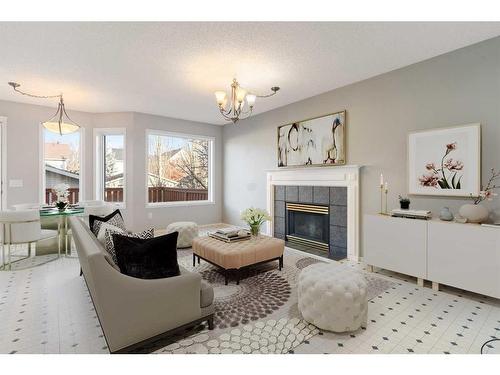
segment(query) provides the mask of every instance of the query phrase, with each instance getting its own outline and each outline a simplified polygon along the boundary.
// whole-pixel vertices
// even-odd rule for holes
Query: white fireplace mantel
[[[344,166],[287,168],[267,171],[267,209],[271,217],[274,217],[274,185],[313,186],[326,186],[347,187],[347,253],[348,259],[357,261],[359,257],[359,201],[360,181],[359,176],[362,166],[356,165],[348,165]],[[273,225],[271,221],[267,225],[267,233],[273,235]]]

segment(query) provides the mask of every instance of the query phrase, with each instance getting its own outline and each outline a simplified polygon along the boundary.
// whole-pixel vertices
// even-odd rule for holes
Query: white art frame
[[[474,197],[479,196],[481,180],[481,130],[479,122],[460,126],[440,128],[410,133],[408,137],[408,191],[410,195],[450,196],[455,197]]]

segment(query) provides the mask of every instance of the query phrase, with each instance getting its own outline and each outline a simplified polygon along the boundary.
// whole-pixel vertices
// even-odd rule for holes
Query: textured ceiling
[[[273,98],[257,100],[256,114],[266,111],[487,39],[500,35],[500,23],[243,23],[166,23],[0,23],[0,99],[56,106],[56,102],[32,99],[14,93],[5,82],[16,81],[22,84],[23,89],[46,94],[64,92],[67,109],[96,112],[136,111],[211,123],[222,123],[215,104],[213,90],[227,89],[233,77],[237,77],[242,85],[256,92],[267,93],[271,86],[278,85],[283,89]]]

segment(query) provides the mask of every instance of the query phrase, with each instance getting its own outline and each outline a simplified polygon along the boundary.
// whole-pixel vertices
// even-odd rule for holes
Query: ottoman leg
[[[193,252],[193,267],[197,266],[196,265],[196,256]]]
[[[197,259],[198,257],[198,264],[200,264],[200,259],[201,259],[198,255]]]
[[[227,270],[225,271],[224,272],[225,285],[228,285],[228,271]]]

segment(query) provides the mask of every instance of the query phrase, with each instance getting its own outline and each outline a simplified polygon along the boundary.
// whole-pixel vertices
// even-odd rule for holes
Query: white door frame
[[[6,209],[7,205],[7,117],[4,116],[0,116],[0,171],[0,210]]]

